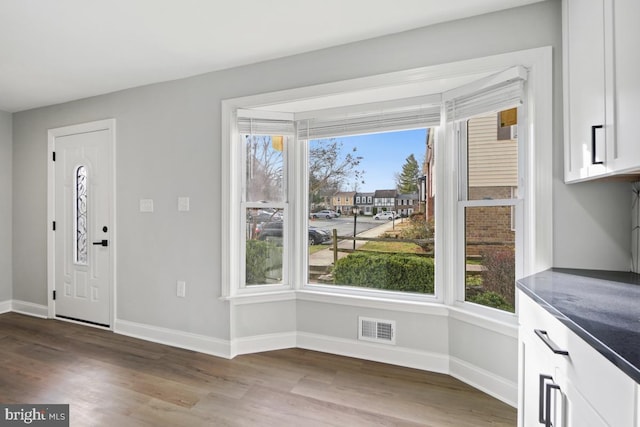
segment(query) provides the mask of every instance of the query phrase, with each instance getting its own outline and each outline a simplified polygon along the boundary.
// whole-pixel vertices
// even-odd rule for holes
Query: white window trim
[[[490,200],[478,199],[469,201],[465,183],[467,182],[467,171],[465,167],[467,160],[463,149],[468,136],[466,123],[454,123],[454,127],[456,135],[454,152],[456,153],[458,167],[455,174],[458,181],[458,192],[456,196],[457,204],[455,215],[457,216],[457,226],[455,240],[457,244],[457,258],[458,264],[455,274],[455,299],[453,305],[478,314],[486,313],[489,309],[492,316],[497,316],[503,320],[507,320],[516,314],[466,301],[466,256],[465,252],[466,244],[464,231],[466,226],[464,212],[467,207],[486,207],[509,206],[516,212],[515,220],[517,230],[524,230],[524,213],[528,200],[522,196],[526,191],[525,182],[526,184],[523,155],[518,155],[518,182],[524,187],[519,198]],[[525,277],[522,274],[524,262],[523,232],[515,234],[515,278]],[[518,113],[519,126],[525,124],[526,117],[525,107],[520,107]],[[518,142],[518,153],[523,153],[528,142],[521,138]]]
[[[238,295],[238,255],[240,242],[238,238],[238,212],[234,210],[234,195],[240,191],[239,184],[235,178],[239,165],[230,160],[239,154],[239,144],[235,141],[234,112],[239,108],[255,109],[277,104],[288,104],[361,91],[405,85],[411,83],[465,76],[471,74],[486,75],[520,64],[529,70],[528,129],[518,129],[519,134],[526,132],[530,140],[538,143],[528,144],[522,157],[530,203],[526,205],[523,213],[526,223],[522,238],[525,255],[520,277],[544,270],[552,266],[552,103],[552,47],[545,47],[386,74],[227,100],[222,101],[221,137],[222,141],[222,224],[230,226],[224,228],[222,247],[230,249],[222,253],[222,299],[232,299]],[[437,257],[436,262],[436,300],[459,311],[468,309],[473,304],[458,304],[455,285],[459,270],[457,263],[456,245],[442,245],[446,236],[456,235],[457,222],[451,221],[436,228]],[[439,171],[455,171],[457,159],[444,129],[440,127],[438,136],[441,143],[435,146],[436,159],[440,159]],[[291,277],[293,287],[299,294],[306,279],[307,251],[298,247],[299,243],[291,242],[292,265],[297,266]],[[440,197],[435,207],[437,218],[457,211],[457,199]],[[436,179],[436,195],[457,194],[456,180]],[[304,217],[301,212],[306,205],[307,195],[298,193],[290,209],[292,218]],[[295,155],[293,176],[299,174],[304,168],[302,155]],[[405,303],[386,294],[379,299],[391,305],[396,304],[400,310]],[[294,223],[294,234],[303,233],[307,218]],[[493,309],[483,307],[482,314],[494,321]],[[325,298],[341,300],[332,287]],[[290,292],[276,291],[285,298],[290,298]],[[376,300],[375,296],[362,296],[363,300]],[[426,298],[425,304],[433,304],[434,298]],[[245,294],[242,301],[248,302],[251,296]],[[264,299],[264,294],[260,293],[255,300]],[[274,292],[272,299],[278,300]],[[512,319],[504,320],[513,323]]]
[[[523,102],[518,107],[518,126],[527,127],[528,113],[528,99],[526,87],[527,70],[520,66],[516,66],[499,73],[444,93],[445,101],[441,118],[443,127],[446,127],[450,139],[447,143],[451,145],[453,171],[451,180],[456,182],[456,191],[445,196],[457,200],[449,205],[453,207],[451,217],[457,218],[457,226],[453,234],[448,236],[448,241],[456,241],[456,255],[457,265],[453,275],[455,285],[453,305],[474,312],[483,313],[488,311],[491,315],[505,319],[516,316],[516,314],[466,301],[466,270],[465,211],[466,207],[499,206],[511,206],[516,213],[516,228],[515,243],[515,278],[523,277],[524,261],[525,256],[523,240],[526,207],[529,201],[527,197],[534,184],[529,185],[523,152],[529,143],[529,133],[523,132],[517,141],[518,147],[518,187],[522,188],[517,199],[489,200],[468,200],[466,146],[468,138],[468,121],[475,114],[493,113],[497,112],[496,108],[504,108],[500,104],[506,100],[489,96],[490,104],[476,98],[471,109],[459,119],[447,117],[448,108],[445,102],[459,97],[467,98],[488,89],[494,88],[514,79],[521,81],[520,89],[525,91],[521,94]]]

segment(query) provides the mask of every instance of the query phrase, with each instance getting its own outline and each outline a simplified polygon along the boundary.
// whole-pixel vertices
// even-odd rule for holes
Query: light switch
[[[190,201],[189,197],[178,197],[178,211],[185,212],[189,211],[190,209]]]
[[[186,291],[186,282],[184,281],[177,281],[177,297],[185,297]]]
[[[154,208],[153,199],[140,199],[139,204],[139,211],[142,212],[153,212]]]

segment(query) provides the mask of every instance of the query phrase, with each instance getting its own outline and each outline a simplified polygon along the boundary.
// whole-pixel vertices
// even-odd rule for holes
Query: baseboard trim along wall
[[[436,353],[420,351],[408,348],[367,342],[299,332],[297,342],[297,347],[305,349],[335,354],[374,361],[439,373],[448,373],[449,363],[448,356]]]
[[[517,409],[518,384],[514,382],[478,367],[455,357],[451,356],[448,374],[473,387],[484,392],[501,401]]]
[[[5,301],[1,301],[0,304],[0,314],[1,314],[13,311],[12,310],[12,302],[11,300],[7,300]]]
[[[232,358],[238,355],[255,353],[267,351],[278,350],[288,348],[293,348],[297,346],[297,338],[298,334],[295,332],[290,332],[286,333],[268,334],[263,335],[239,338],[231,341],[231,350],[230,357]]]
[[[514,407],[517,407],[517,384],[465,361],[448,355],[411,349],[403,347],[385,345],[302,332],[292,332],[243,337],[229,341],[191,333],[123,320],[116,320],[113,332],[140,339],[229,359],[238,355],[296,347],[311,350],[374,361],[427,371],[448,374]],[[0,302],[0,313],[11,311],[33,316],[47,318],[47,306],[13,300]]]
[[[23,301],[19,300],[11,300],[11,311],[22,314],[43,318],[48,318],[48,308],[46,305],[42,305]]]
[[[230,358],[230,346],[229,341],[218,339],[212,337],[196,334],[139,323],[122,320],[115,320],[114,332],[120,334],[149,341],[212,355],[217,357]]]

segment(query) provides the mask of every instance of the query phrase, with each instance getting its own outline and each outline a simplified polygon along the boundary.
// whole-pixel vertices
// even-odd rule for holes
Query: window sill
[[[447,315],[447,307],[433,296],[430,296],[410,299],[398,298],[394,295],[381,295],[348,293],[344,292],[340,293],[322,289],[307,289],[297,291],[297,300],[306,301],[345,305],[396,311],[401,311],[407,313],[416,313],[436,315]]]
[[[219,299],[223,301],[228,301],[233,305],[239,305],[256,304],[270,302],[275,302],[291,300],[296,300],[296,291],[290,290],[285,290],[281,291],[261,292],[240,294],[230,296],[224,296]]]

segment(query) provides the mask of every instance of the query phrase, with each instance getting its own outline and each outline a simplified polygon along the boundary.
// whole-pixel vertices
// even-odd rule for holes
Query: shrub
[[[406,226],[402,228],[400,235],[401,238],[406,239],[417,239],[430,240],[419,245],[427,252],[432,246],[432,240],[434,236],[433,220],[426,221],[423,213],[411,214]]]
[[[485,292],[492,292],[502,296],[509,305],[515,306],[515,257],[513,249],[507,248],[501,248],[497,249],[493,249],[485,249],[482,254],[482,260],[483,270],[481,274],[482,278],[482,285]]]
[[[433,259],[407,254],[394,254],[354,253],[338,260],[332,272],[335,284],[364,287],[397,291],[423,293],[434,293],[434,268]]]
[[[246,284],[266,284],[269,278],[268,273],[274,270],[280,269],[282,265],[282,248],[271,242],[267,241],[251,240],[246,240]]]

